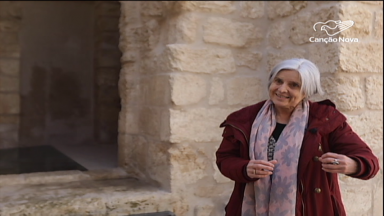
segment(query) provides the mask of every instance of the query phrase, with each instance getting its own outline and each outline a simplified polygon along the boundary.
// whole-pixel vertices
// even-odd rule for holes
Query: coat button
[[[317,162],[319,161],[319,157],[317,156],[316,156],[312,158],[314,159],[313,160]]]
[[[315,192],[317,193],[321,193],[321,189],[319,188],[315,188]]]

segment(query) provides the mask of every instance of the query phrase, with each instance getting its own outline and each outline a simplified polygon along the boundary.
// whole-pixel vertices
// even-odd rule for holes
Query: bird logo
[[[354,21],[350,20],[346,21],[336,20],[338,21],[331,20],[329,20],[325,22],[318,22],[314,24],[313,28],[316,32],[316,26],[321,26],[320,29],[321,31],[325,31],[327,35],[332,36],[333,36],[353,26],[354,25]],[[327,23],[333,23],[335,24],[331,26]]]

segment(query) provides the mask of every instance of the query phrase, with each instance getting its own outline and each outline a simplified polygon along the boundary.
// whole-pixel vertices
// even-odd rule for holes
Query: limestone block
[[[177,1],[174,11],[188,11],[203,12],[214,13],[223,14],[227,14],[231,13],[236,9],[233,4],[233,1]]]
[[[228,81],[227,88],[227,100],[229,105],[249,105],[253,103],[255,103],[261,100],[262,99],[263,93],[267,92],[267,90],[262,88],[265,86],[261,84],[261,79],[253,77],[237,77]]]
[[[146,22],[145,23],[145,29],[147,32],[148,41],[147,42],[147,47],[150,49],[154,49],[158,43],[159,43],[161,34],[160,33],[160,28],[157,20],[153,19],[150,20]]]
[[[198,151],[189,145],[177,144],[179,145],[174,145],[169,149],[170,159],[170,164],[172,164],[172,169],[171,178],[178,186],[176,187],[184,187],[189,184],[195,183],[208,175],[205,171],[207,165],[206,160],[201,156],[205,153]]]
[[[368,111],[370,112],[365,112],[359,115],[346,115],[348,119],[347,121],[351,126],[356,133],[370,146],[375,154],[382,152],[383,145],[382,147],[383,139],[383,115],[382,111]]]
[[[383,176],[382,172],[378,172],[381,174],[376,177],[376,178],[380,179],[379,180],[377,184],[375,186],[373,190],[373,215],[378,215],[383,214]],[[381,156],[381,160],[382,162],[382,158]]]
[[[225,119],[227,115],[234,110],[228,109],[214,108],[210,109],[202,108],[194,108],[192,109],[185,109],[181,110],[171,109],[170,112],[170,122],[171,132],[170,143],[197,142],[217,142],[221,141],[221,136],[222,130],[219,126]]]
[[[173,75],[170,82],[171,88],[171,96],[172,102],[176,105],[180,106],[193,104],[197,103],[203,99],[207,94],[207,84],[204,78],[198,75],[180,74],[182,75]]]
[[[163,12],[164,8],[163,7],[163,3],[160,1],[140,1],[141,13],[144,16],[160,16],[164,15]]]
[[[196,39],[197,30],[199,19],[197,15],[192,13],[184,13],[186,14],[181,14],[181,15],[171,19],[170,20],[168,24],[169,25],[168,42],[169,44],[180,43],[193,43]]]
[[[263,32],[255,27],[253,24],[244,22],[234,22],[229,19],[216,17],[210,17],[204,25],[203,27],[204,31],[204,37],[203,35],[204,42],[208,43],[212,43],[222,45],[226,45],[234,47],[242,47],[255,45],[261,42],[263,38]]]
[[[284,60],[294,58],[305,58],[306,53],[304,49],[298,48],[294,48],[296,49],[285,49],[277,51],[268,50],[268,56],[267,60],[268,64],[268,69],[267,74],[269,74],[273,67],[277,64]]]
[[[381,1],[357,1],[359,2],[370,5],[379,5],[377,6],[383,5],[383,2]]]
[[[373,15],[374,14],[370,11],[369,7],[365,7],[365,5],[353,4],[341,4],[342,7],[341,7],[339,20],[345,21],[350,20],[354,21],[354,25],[348,29],[341,32],[340,35],[336,35],[341,37],[356,38],[362,39],[366,37],[371,34]]]
[[[19,86],[19,78],[15,77],[1,76],[0,74],[0,92],[18,92],[20,91]]]
[[[336,107],[342,111],[348,111],[357,110],[363,108],[365,103],[364,100],[363,90],[361,89],[360,78],[356,76],[333,76],[329,77],[324,77],[322,80],[322,86],[325,92],[329,97],[336,105]]]
[[[19,114],[20,112],[20,96],[19,94],[9,93],[0,93],[0,102],[1,100],[0,107],[0,114]]]
[[[139,125],[140,133],[142,133],[150,135],[159,137],[162,126],[162,116],[163,110],[160,108],[155,108],[143,107],[138,114],[139,116]]]
[[[147,177],[145,172],[147,165],[148,167],[147,161],[145,157],[148,147],[148,141],[146,137],[138,135],[134,135],[119,133],[118,137],[119,149],[118,153],[119,155],[119,166],[125,169],[128,174],[137,178],[142,179],[146,179]]]
[[[312,43],[308,48],[308,60],[312,61],[315,65],[316,64],[321,74],[322,73],[335,73],[338,71],[339,63],[339,48],[337,44],[335,43],[327,43],[329,44],[321,43]]]
[[[160,76],[146,77],[141,79],[140,82],[139,86],[140,90],[140,95],[145,105],[157,106],[162,105],[169,105],[169,104],[171,100],[171,94],[169,76],[167,75],[165,76]]]
[[[162,55],[165,57],[165,63],[167,63],[169,68],[172,70],[189,72],[202,73],[231,73],[235,72],[235,62],[233,57],[231,51],[227,49],[215,48],[199,48],[188,46],[189,45],[171,44],[173,45],[167,45],[166,55]]]
[[[215,105],[224,100],[225,95],[224,94],[224,85],[221,79],[217,78],[213,78],[211,82],[211,87],[209,97],[209,105]]]
[[[292,42],[297,45],[308,43],[310,43],[310,37],[319,38],[329,38],[325,31],[321,31],[320,25],[315,25],[316,32],[314,29],[314,25],[319,22],[325,22],[329,20],[339,20],[339,8],[337,5],[338,3],[334,2],[335,5],[331,5],[317,8],[310,12],[302,12],[292,17],[291,25],[290,30],[289,37]]]
[[[136,114],[139,112],[139,108],[138,108],[134,106],[122,106],[122,108],[119,114],[118,127],[118,132],[121,133],[134,134],[139,132],[139,116]]]
[[[282,21],[280,22],[274,23],[269,27],[268,36],[267,36],[269,44],[274,48],[279,49],[283,47],[285,45],[289,43],[289,41],[286,33],[287,31],[287,26],[289,26],[290,25],[286,22],[288,21]]]
[[[141,102],[139,81],[138,80],[133,78],[129,78],[126,76],[122,76],[119,80],[119,94],[121,101],[122,106],[126,105],[130,105],[137,104]]]
[[[147,165],[145,171],[149,174],[150,178],[156,180],[161,186],[163,188],[167,190],[171,190],[170,185],[171,171],[171,166],[169,162],[169,155],[168,150],[170,146],[169,142],[151,141],[150,146],[145,153],[143,151],[142,156],[147,159],[146,164]]]
[[[215,206],[212,204],[204,203],[206,204],[203,204],[195,206],[195,211],[193,212],[196,212],[195,215],[202,216],[211,216],[212,210],[213,210]]]
[[[234,54],[237,67],[238,66],[244,66],[254,70],[259,69],[261,68],[261,64],[262,58],[263,56],[261,52],[254,52],[246,51],[242,50],[241,52],[235,52]]]
[[[119,29],[123,32],[123,29],[132,28],[130,27],[135,27],[140,24],[141,19],[140,18],[140,2],[138,1],[120,1],[121,7],[121,16],[119,25]]]
[[[355,73],[360,73],[364,72],[365,73],[369,72],[374,73],[383,73],[383,46],[382,42],[376,42],[362,43],[340,43],[340,68],[342,72]],[[374,53],[374,55],[371,54]]]
[[[289,16],[296,13],[307,6],[307,1],[269,1],[267,5],[267,10],[268,18],[271,19],[275,19],[277,18]]]
[[[20,56],[20,51],[19,36],[17,32],[1,32],[0,35],[0,44],[2,44],[0,47],[0,57],[4,57],[19,58]]]
[[[377,11],[379,12],[375,12],[375,19],[373,27],[374,35],[375,38],[381,40],[382,40],[383,36],[383,11]]]
[[[264,16],[264,12],[265,8],[264,9],[265,4],[264,1],[240,1],[239,3],[241,10],[240,8],[241,15],[242,17],[255,19],[256,18],[260,18]]]
[[[2,74],[14,77],[19,77],[19,73],[20,63],[19,59],[4,59],[0,58],[0,74]]]
[[[343,200],[347,215],[354,216],[369,215],[368,212],[371,211],[372,207],[372,201],[373,203],[372,196],[372,186],[368,184],[362,184],[358,186],[355,185],[351,186],[346,185],[342,185],[341,190]]]
[[[383,110],[383,77],[381,76],[371,76],[366,78],[366,86],[365,84],[366,90],[366,104],[369,109],[374,109]]]

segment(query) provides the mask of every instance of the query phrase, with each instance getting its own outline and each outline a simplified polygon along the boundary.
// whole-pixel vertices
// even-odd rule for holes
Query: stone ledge
[[[129,174],[125,172],[122,168],[115,168],[113,169],[105,169],[86,171],[80,171],[76,170],[66,171],[44,172],[40,172],[24,174],[16,174],[0,175],[0,188],[4,186],[15,185],[32,185],[37,184],[60,183],[84,180],[99,180],[112,179],[125,178],[129,177]]]
[[[87,180],[68,182],[64,184],[62,182],[56,183],[51,182],[46,184],[24,185],[20,184],[0,186],[0,215],[4,216],[19,215],[31,216],[44,215],[58,216],[63,215],[77,216],[90,215],[94,216],[103,215],[125,215],[166,211],[173,211],[171,204],[176,202],[172,194],[158,188],[132,178],[119,178],[121,179]]]

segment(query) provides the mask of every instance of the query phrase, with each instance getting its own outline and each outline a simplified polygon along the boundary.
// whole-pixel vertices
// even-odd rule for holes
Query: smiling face
[[[305,96],[303,92],[301,92],[301,88],[302,84],[301,79],[299,72],[293,70],[285,69],[282,70],[276,75],[269,88],[269,96],[278,111],[288,112],[286,111],[292,112],[297,105],[303,100]]]

